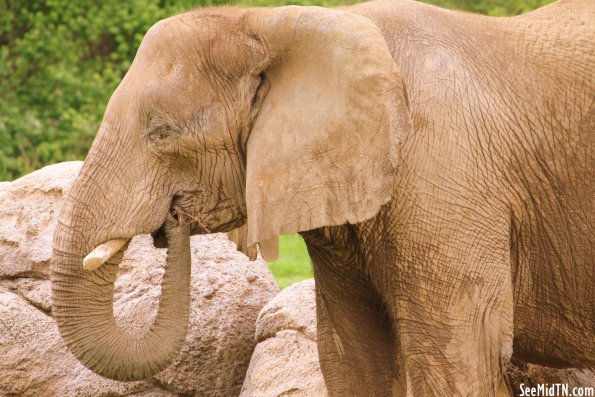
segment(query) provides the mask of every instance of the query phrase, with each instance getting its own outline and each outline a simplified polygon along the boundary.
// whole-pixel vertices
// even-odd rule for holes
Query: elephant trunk
[[[168,245],[167,263],[163,279],[158,312],[151,327],[144,335],[136,337],[122,330],[116,323],[113,310],[114,284],[119,265],[108,262],[93,272],[85,271],[82,265],[84,253],[80,247],[85,247],[85,235],[59,221],[54,238],[52,277],[53,313],[63,338],[71,352],[86,366],[102,376],[121,381],[131,381],[149,378],[164,369],[178,354],[186,337],[190,302],[190,257],[189,226],[169,215],[164,227]]]

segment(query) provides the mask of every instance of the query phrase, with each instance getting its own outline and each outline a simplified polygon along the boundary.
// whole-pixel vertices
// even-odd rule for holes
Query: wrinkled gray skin
[[[111,99],[93,146],[62,210],[55,237],[52,281],[55,315],[67,345],[80,360],[100,374],[124,381],[148,377],[166,366],[177,353],[184,338],[188,309],[188,234],[235,231],[245,248],[273,241],[279,234],[302,232],[315,267],[320,363],[331,396],[417,396],[494,395],[511,354],[526,361],[552,366],[595,366],[594,275],[594,192],[595,4],[590,0],[561,1],[520,17],[498,19],[453,12],[415,2],[381,0],[338,10],[307,8],[198,10],[162,21],[148,32],[129,71]],[[81,269],[81,258],[106,240],[150,232],[166,238],[170,251],[159,316],[145,336],[130,336],[117,329],[112,312],[113,283],[117,259],[90,274]],[[190,222],[167,214],[174,205]]]

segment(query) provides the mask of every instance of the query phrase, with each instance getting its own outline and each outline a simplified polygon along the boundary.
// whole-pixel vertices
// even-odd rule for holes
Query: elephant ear
[[[256,244],[248,245],[247,240],[247,226],[246,224],[229,232],[227,234],[228,239],[235,244],[237,250],[243,253],[252,261],[257,260],[257,254],[260,252],[262,259],[268,262],[276,260],[278,256],[278,236],[265,240],[261,240]]]
[[[245,223],[244,225],[231,231],[227,233],[227,238],[236,245],[236,249],[244,254],[252,261],[256,260],[258,251],[257,248],[257,244],[249,246],[247,243],[247,226]]]
[[[375,25],[367,18],[344,11],[291,6],[258,11],[250,15],[248,26],[263,42],[270,56],[259,71],[266,79],[268,88],[249,136],[247,146],[247,182],[246,189],[248,246],[261,241],[273,241],[278,235],[298,232],[326,226],[360,222],[373,217],[392,196],[397,158],[396,146],[412,126],[402,79],[384,39]]]

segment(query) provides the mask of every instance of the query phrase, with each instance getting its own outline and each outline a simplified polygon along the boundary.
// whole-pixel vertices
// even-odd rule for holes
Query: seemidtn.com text
[[[550,384],[538,384],[534,386],[526,386],[523,382],[519,386],[520,392],[519,396],[523,397],[527,396],[534,397],[572,397],[577,396],[582,397],[595,396],[595,392],[593,387],[571,387],[567,384],[560,383]]]

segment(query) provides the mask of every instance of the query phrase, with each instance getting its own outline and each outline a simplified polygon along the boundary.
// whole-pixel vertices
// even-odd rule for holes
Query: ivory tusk
[[[84,258],[83,263],[83,268],[88,271],[94,271],[106,262],[122,248],[130,239],[114,239],[106,242],[98,246]]]

